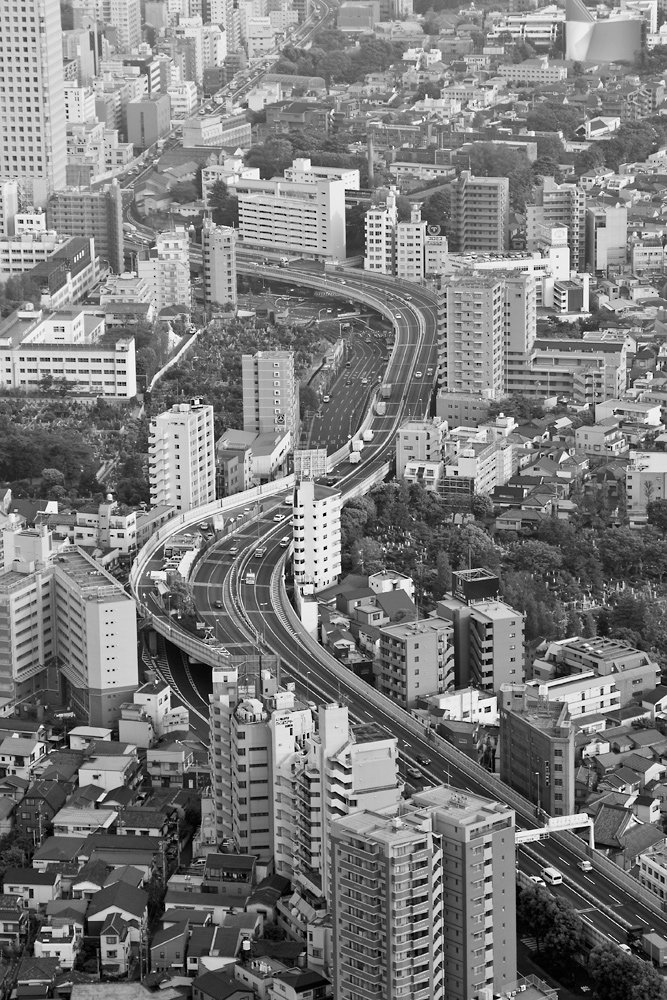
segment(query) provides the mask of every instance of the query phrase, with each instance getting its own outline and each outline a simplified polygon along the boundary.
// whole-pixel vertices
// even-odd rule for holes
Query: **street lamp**
[[[534,774],[537,780],[537,815],[541,812],[540,787],[540,772],[535,770]]]

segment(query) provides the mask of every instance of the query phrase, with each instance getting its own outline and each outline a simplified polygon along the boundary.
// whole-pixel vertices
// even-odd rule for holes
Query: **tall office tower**
[[[537,329],[537,284],[534,275],[518,272],[505,272],[503,276],[505,285],[504,322],[504,388],[510,385],[517,369],[525,371],[535,342]]]
[[[110,268],[116,273],[124,273],[123,217],[122,212],[122,191],[116,179],[111,184],[99,190],[68,189],[56,192],[49,199],[46,207],[48,228],[62,235],[94,237],[96,253],[102,263],[108,261]]]
[[[192,46],[194,57],[194,81],[201,87],[203,76],[203,25],[201,17],[187,17],[179,16],[178,23],[173,30],[173,35],[176,40],[184,41]]]
[[[194,399],[188,404],[176,404],[169,410],[160,414],[151,421],[149,443],[149,473],[152,505],[173,505],[177,511],[188,511],[215,499],[215,460],[213,407],[202,403],[199,399]]]
[[[396,1000],[408,997],[412,1000],[468,1000],[487,986],[497,993],[516,979],[514,812],[507,805],[443,786],[425,790],[395,809],[359,812],[333,824],[331,849],[333,946],[335,994],[337,1000]]]
[[[426,271],[425,249],[427,222],[421,219],[421,206],[416,204],[411,206],[411,217],[409,221],[399,222],[396,229],[396,264],[395,273],[398,278],[419,282],[424,278]]]
[[[137,269],[139,277],[144,278],[151,289],[151,301],[158,312],[169,306],[182,306],[189,310],[191,301],[191,286],[189,256],[189,241],[187,232],[182,226],[175,230],[163,232],[157,236],[155,248],[151,248],[149,259],[138,260]]]
[[[293,351],[259,351],[254,355],[242,355],[243,430],[259,434],[291,431],[293,444],[299,440],[299,389],[295,376]]]
[[[337,582],[341,569],[341,495],[338,490],[317,484],[310,480],[302,480],[297,486],[294,493],[293,520],[293,557],[295,582],[315,593]]]
[[[71,702],[86,714],[91,726],[109,726],[119,718],[121,704],[130,700],[138,685],[136,609],[134,600],[126,592],[121,584],[81,549],[61,552],[54,561],[54,579],[57,653],[60,672],[64,682],[63,699]]]
[[[440,693],[453,686],[455,661],[452,623],[438,616],[412,622],[383,626],[378,629],[380,641],[378,687],[381,692],[394,700],[406,710],[415,708],[421,698]]]
[[[290,878],[294,889],[293,895],[278,903],[279,921],[291,937],[308,941],[309,964],[322,966],[326,950],[315,943],[326,935],[333,873],[330,869],[331,826],[334,821],[364,809],[375,810],[397,807],[400,802],[403,783],[398,771],[398,740],[374,724],[351,725],[347,706],[329,703],[318,708],[318,733],[305,738],[302,753],[284,757],[274,768],[274,826],[276,871]]]
[[[390,275],[394,275],[397,219],[396,194],[392,190],[386,194],[385,200],[373,205],[365,215],[365,248],[364,269],[378,273]]]
[[[492,252],[501,253],[507,250],[509,237],[509,179],[504,177],[475,177],[468,171],[462,171],[458,179],[452,183],[451,213],[452,227],[452,238],[459,252]]]
[[[584,271],[586,264],[586,242],[585,238],[586,220],[586,192],[577,184],[572,182],[556,183],[553,177],[543,177],[543,183],[535,190],[535,204],[526,206],[527,234],[527,245],[529,250],[538,249],[537,243],[543,231],[543,226],[567,227],[571,267],[577,271]]]
[[[441,310],[439,346],[440,385],[449,390],[484,394],[491,398],[502,396],[504,391],[505,322],[504,318],[505,302],[505,285],[502,277],[495,273],[465,273],[444,278],[441,287]]]
[[[238,666],[231,662],[223,667],[214,667],[212,674],[212,693],[209,698],[211,784],[212,784],[217,843],[232,837],[232,761],[231,738],[231,718],[238,699]]]
[[[96,0],[97,16],[104,24],[113,28],[114,44],[116,51],[129,53],[141,44],[141,19],[140,0]]]
[[[586,264],[595,272],[602,272],[607,275],[609,267],[621,268],[627,261],[627,206],[592,205],[586,209]]]
[[[202,251],[204,270],[204,292],[205,302],[209,305],[221,305],[230,304],[236,307],[237,299],[236,260],[236,250],[237,232],[233,227],[217,226],[207,220],[202,227]]]
[[[2,129],[0,180],[18,180],[22,185],[25,199],[35,205],[43,205],[52,192],[65,186],[67,157],[61,20],[59,0],[28,0],[14,9],[8,4],[3,5],[3,22],[0,34],[0,83],[3,87],[0,114]]]
[[[499,692],[502,684],[522,681],[524,672],[524,614],[499,600],[499,578],[488,570],[477,568],[453,573],[453,591],[436,604],[437,614],[453,623],[454,633],[456,688],[462,688],[472,684],[481,690]]]

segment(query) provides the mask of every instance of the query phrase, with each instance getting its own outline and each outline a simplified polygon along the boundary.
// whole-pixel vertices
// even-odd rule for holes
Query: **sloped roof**
[[[622,839],[629,823],[634,819],[631,810],[615,806],[603,804],[598,811],[595,817],[595,828],[594,832],[596,844],[606,847],[620,849],[624,846]]]
[[[123,882],[118,882],[103,888],[95,894],[90,903],[88,914],[88,920],[92,919],[99,913],[112,906],[126,911],[138,917],[142,917],[148,905],[148,894],[142,890]]]

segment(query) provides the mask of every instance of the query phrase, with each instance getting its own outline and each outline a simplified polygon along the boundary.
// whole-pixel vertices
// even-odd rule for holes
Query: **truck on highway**
[[[352,450],[354,452],[361,452],[364,447],[364,442],[360,440],[353,440],[351,444]]]
[[[254,585],[256,580],[256,575],[253,570],[247,569],[245,576],[245,584],[250,585]]]
[[[361,460],[361,456],[359,452],[352,452],[349,457],[349,463],[353,465],[359,464]]]
[[[362,433],[362,437],[364,442],[368,442],[372,441],[373,437],[373,430],[369,428]]]
[[[375,411],[378,416],[384,416],[386,413],[386,403],[383,401],[377,401],[375,405]]]
[[[650,932],[643,935],[642,940],[642,947],[645,954],[649,956],[658,967],[661,968],[667,965],[667,940],[654,932]]]
[[[380,395],[382,399],[387,400],[391,399],[392,389],[392,385],[385,383],[380,388]]]

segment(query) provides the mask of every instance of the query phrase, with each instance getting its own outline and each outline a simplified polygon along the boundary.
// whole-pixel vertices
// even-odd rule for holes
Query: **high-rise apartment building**
[[[602,272],[606,276],[610,267],[619,268],[626,264],[627,258],[627,206],[592,205],[586,209],[586,264],[595,272]]]
[[[69,701],[87,716],[91,726],[109,726],[119,717],[121,704],[130,700],[138,684],[136,609],[134,601],[121,584],[81,549],[60,552],[54,563],[55,622],[58,664],[65,685],[63,693],[65,701]]]
[[[290,431],[293,443],[299,440],[299,395],[294,366],[294,353],[290,351],[259,351],[254,355],[242,355],[243,430],[260,434]]]
[[[417,204],[411,206],[411,215],[410,220],[398,223],[396,231],[396,258],[395,273],[398,278],[418,282],[422,281],[425,276],[426,270],[425,252],[427,223],[421,219],[421,206]]]
[[[552,702],[541,699],[529,699],[523,691],[510,691],[503,696],[500,712],[500,779],[552,816],[569,815],[575,813],[575,726],[571,720],[567,702]]]
[[[179,227],[172,231],[167,231],[158,235],[155,247],[151,248],[148,259],[139,260],[137,265],[139,277],[143,278],[151,289],[152,303],[158,312],[169,306],[180,306],[189,309],[191,301],[191,288],[188,234],[184,228]]]
[[[386,196],[385,201],[371,206],[365,216],[364,222],[365,228],[365,251],[364,269],[380,274],[393,275],[395,256],[397,218],[396,195],[391,190]]]
[[[10,237],[16,234],[15,222],[15,218],[19,210],[19,200],[18,181],[14,180],[4,180],[0,175],[0,236],[5,237]]]
[[[453,592],[435,605],[437,614],[453,623],[454,637],[456,687],[461,688],[473,684],[480,690],[499,692],[501,684],[522,682],[524,673],[524,615],[498,599],[500,579],[488,570],[477,568],[453,573]]]
[[[379,629],[380,647],[378,662],[379,674],[377,680],[379,690],[407,710],[414,708],[420,698],[443,692],[454,683],[454,651],[452,622],[439,617],[432,617],[418,621],[384,626]]]
[[[271,180],[248,180],[238,185],[239,236],[243,243],[316,259],[343,260],[346,256],[345,209],[345,181],[317,178],[315,182],[298,183],[275,178]]]
[[[219,305],[230,304],[235,307],[237,300],[236,261],[236,248],[237,232],[233,227],[217,226],[205,220],[202,230],[202,251],[204,271],[204,292],[205,302],[210,305]]]
[[[188,404],[176,404],[169,410],[155,417],[150,423],[149,450],[149,473],[152,505],[172,505],[178,511],[188,511],[215,499],[215,459],[213,407],[202,403],[199,399],[194,399]]]
[[[532,274],[505,272],[503,276],[505,286],[504,321],[504,371],[505,393],[516,371],[524,370],[535,343],[537,327],[537,282]]]
[[[575,182],[556,183],[553,177],[544,177],[542,185],[537,188],[535,194],[535,204],[526,206],[527,232],[527,242],[529,250],[537,249],[543,226],[567,227],[571,266],[577,271],[584,271],[586,264],[586,192]]]
[[[0,180],[19,180],[26,198],[34,205],[43,205],[51,193],[65,186],[67,157],[61,18],[59,0],[29,0],[14,10],[10,5],[3,5],[2,30],[0,34],[0,68],[2,141],[0,147]]]
[[[504,391],[505,303],[505,287],[502,277],[497,274],[468,273],[464,275],[455,275],[443,279],[440,291],[441,305],[439,348],[439,367],[441,384],[448,390],[483,393],[491,398],[502,396]]]
[[[337,583],[341,570],[341,495],[338,490],[315,483],[311,480],[302,480],[295,489],[292,520],[293,530],[293,561],[295,582],[316,592]]]
[[[129,52],[138,47],[141,41],[141,21],[140,0],[96,0],[97,16],[104,24],[113,28],[114,44],[117,52]]]
[[[502,177],[475,177],[468,171],[462,171],[458,179],[452,183],[451,215],[452,227],[451,237],[459,252],[492,252],[501,253],[508,249],[509,227],[509,179]]]
[[[485,987],[497,992],[516,979],[514,813],[506,805],[443,786],[418,793],[398,808],[358,812],[333,824],[331,842],[332,910],[335,995],[339,1000],[364,1000],[409,998],[413,1000],[469,1000]]]
[[[231,747],[232,715],[238,699],[238,665],[230,660],[229,664],[222,667],[214,667],[212,674],[212,693],[209,698],[210,742],[210,756],[212,795],[215,817],[215,827],[217,843],[232,837],[233,828],[232,821],[232,751]]]
[[[46,207],[48,228],[62,235],[94,237],[96,253],[102,263],[107,262],[114,273],[122,273],[124,269],[124,256],[122,201],[122,190],[115,179],[110,185],[94,191],[79,189],[60,190],[49,198]]]

